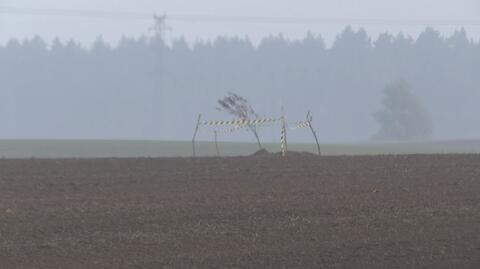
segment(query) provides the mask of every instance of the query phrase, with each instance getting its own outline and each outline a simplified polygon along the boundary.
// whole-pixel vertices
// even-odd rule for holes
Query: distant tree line
[[[114,47],[99,37],[90,49],[74,41],[62,42],[58,39],[48,42],[38,37],[27,40],[11,40],[0,48],[0,137],[152,138],[173,139],[189,139],[197,113],[204,112],[209,118],[218,118],[218,112],[210,110],[226,92],[233,91],[251,100],[259,115],[277,115],[281,104],[285,106],[286,112],[292,120],[303,119],[308,108],[312,110],[320,139],[324,141],[342,140],[346,141],[370,139],[379,129],[373,113],[382,107],[382,90],[386,84],[399,79],[404,79],[414,85],[414,94],[423,100],[425,108],[429,111],[435,126],[435,138],[445,138],[463,136],[480,136],[480,126],[476,115],[480,115],[480,44],[468,38],[464,29],[446,37],[430,27],[424,30],[416,40],[403,34],[393,35],[386,33],[372,40],[363,29],[356,31],[348,26],[337,38],[331,47],[327,48],[321,36],[309,33],[303,40],[290,41],[280,35],[266,37],[256,47],[246,38],[232,38],[220,37],[212,41],[201,41],[191,44],[180,38],[167,46],[160,36],[133,38],[124,38]]]

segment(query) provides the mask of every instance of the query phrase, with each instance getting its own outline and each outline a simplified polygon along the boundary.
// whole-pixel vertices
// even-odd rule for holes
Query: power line
[[[72,17],[76,17],[98,19],[119,19],[136,20],[140,20],[153,19],[153,14],[140,13],[122,12],[114,12],[94,10],[75,10],[53,9],[22,8],[14,7],[0,7],[0,13],[7,14],[29,15],[42,16],[55,16]]]
[[[480,20],[408,20],[394,19],[390,20],[384,19],[333,18],[315,18],[293,17],[275,17],[253,16],[232,16],[212,15],[190,14],[172,14],[167,16],[167,20],[172,21],[178,21],[195,23],[202,22],[238,23],[261,24],[305,24],[328,25],[387,25],[392,26],[394,25],[405,26],[480,26]],[[22,8],[16,7],[0,7],[0,13],[5,14],[30,15],[39,16],[54,16],[73,17],[93,19],[130,20],[152,20],[154,15],[149,13],[117,12],[94,10],[77,10],[55,9]]]
[[[346,24],[359,25],[419,25],[423,26],[428,25],[457,26],[480,26],[480,20],[396,20],[374,19],[355,19],[333,18],[306,18],[284,17],[259,17],[237,16],[221,16],[199,15],[175,15],[171,16],[168,16],[169,19],[174,20],[197,22],[227,22],[250,23],[260,23],[283,24],[309,24],[332,25],[342,25]]]

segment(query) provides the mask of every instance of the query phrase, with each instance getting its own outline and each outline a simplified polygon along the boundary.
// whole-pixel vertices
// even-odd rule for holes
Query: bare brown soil
[[[273,155],[231,158],[90,159],[82,160],[0,160],[0,268],[286,268],[480,268],[480,155],[468,155],[347,157],[316,157],[305,154],[296,154],[286,159]]]

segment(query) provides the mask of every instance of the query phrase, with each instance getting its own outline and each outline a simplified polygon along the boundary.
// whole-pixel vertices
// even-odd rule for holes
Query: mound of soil
[[[267,150],[263,148],[264,149],[261,149],[255,152],[252,156],[270,156],[273,154],[267,151]]]
[[[301,158],[304,157],[314,157],[319,156],[310,152],[303,152],[289,151],[286,156],[289,157]],[[259,157],[277,156],[281,156],[282,154],[281,152],[273,153],[268,152],[266,149],[261,149],[259,150],[250,156]]]

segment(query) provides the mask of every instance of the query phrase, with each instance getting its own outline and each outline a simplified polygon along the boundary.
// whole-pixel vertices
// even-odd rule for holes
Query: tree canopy
[[[235,89],[238,94],[247,98],[261,115],[278,115],[281,102],[292,120],[304,118],[305,109],[311,109],[318,127],[320,139],[326,141],[353,141],[370,139],[378,126],[371,114],[381,105],[382,89],[387,82],[403,77],[415,86],[416,94],[422,99],[435,125],[435,138],[467,136],[480,136],[480,125],[472,123],[474,115],[479,115],[480,47],[478,42],[468,39],[464,30],[460,30],[447,38],[431,28],[426,29],[417,40],[408,36],[385,33],[374,40],[365,31],[346,28],[329,49],[320,35],[310,33],[302,40],[288,40],[280,35],[267,37],[256,46],[247,38],[220,37],[210,41],[200,41],[190,44],[180,39],[167,46],[159,37],[123,38],[118,45],[109,45],[100,37],[91,48],[74,41],[46,41],[39,37],[26,40],[12,40],[0,47],[0,74],[1,78],[0,97],[0,137],[72,137],[189,139],[191,126],[185,123],[186,119],[195,119],[199,112],[212,118],[219,118],[212,106],[230,89]]]
[[[412,86],[407,82],[403,80],[399,80],[387,85],[384,90],[384,96],[382,100],[383,108],[375,113],[374,117],[380,126],[380,130],[373,138],[376,140],[391,140],[396,141],[415,140],[430,139],[433,133],[433,125],[429,114],[420,98],[412,92]]]

